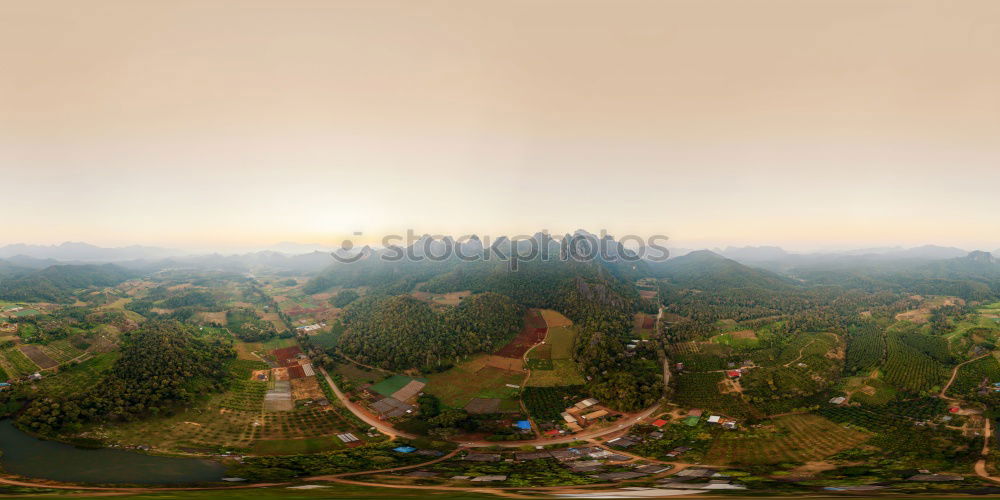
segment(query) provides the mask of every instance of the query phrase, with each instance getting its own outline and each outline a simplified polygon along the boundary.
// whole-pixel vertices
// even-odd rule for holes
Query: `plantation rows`
[[[69,340],[61,340],[55,340],[40,348],[51,358],[58,363],[62,364],[63,363],[80,356],[82,352],[71,344]]]
[[[523,389],[522,400],[529,414],[538,421],[553,421],[558,422],[562,420],[560,414],[582,397],[582,386],[570,386],[538,387],[528,386]]]
[[[37,385],[39,392],[51,397],[64,397],[83,392],[99,383],[120,355],[116,352],[101,354],[77,364],[70,364],[60,367],[57,374],[43,378]]]
[[[932,420],[937,417],[946,414],[948,405],[945,401],[935,398],[924,398],[915,400],[893,402],[883,406],[841,406],[821,408],[818,413],[823,416],[836,422],[852,424],[872,432],[885,433],[912,429],[916,421]]]
[[[958,372],[954,381],[948,390],[948,394],[952,396],[961,396],[976,392],[980,385],[984,382],[991,387],[993,383],[1000,382],[1000,364],[992,355],[969,363],[961,367]]]
[[[909,346],[929,356],[939,362],[947,364],[953,364],[955,360],[949,349],[948,342],[944,337],[935,336],[923,334],[916,332],[906,332],[901,335],[901,340]]]
[[[37,365],[28,358],[19,350],[15,347],[4,349],[0,352],[4,359],[3,367],[10,377],[15,378],[23,377],[35,372],[39,369]]]
[[[802,368],[794,365],[789,367],[783,367],[754,369],[747,371],[742,380],[744,394],[754,398],[767,399],[777,396],[782,397],[805,396],[813,394],[823,389],[830,384],[828,379],[815,380],[813,371],[808,368]]]
[[[785,462],[803,462],[821,459],[838,452],[855,446],[867,439],[870,435],[852,429],[848,429],[815,415],[798,415],[777,419],[772,422],[773,430],[764,430],[743,434],[723,433],[715,441],[706,458],[709,463],[766,464],[773,464]]]
[[[899,333],[889,333],[887,341],[888,353],[884,369],[886,381],[898,388],[914,393],[928,390],[942,383],[947,375],[947,371],[945,367],[931,357],[903,342]]]
[[[878,366],[886,355],[886,341],[885,336],[875,323],[870,322],[860,325],[853,325],[849,328],[845,365],[845,371],[850,374],[858,374]]]
[[[704,372],[718,370],[722,370],[726,368],[726,360],[721,357],[709,354],[691,353],[693,354],[679,354],[674,356],[671,361],[677,363],[684,363],[684,372]]]
[[[685,373],[676,377],[677,383],[674,401],[683,406],[713,409],[732,416],[742,416],[748,414],[750,409],[746,402],[738,395],[719,393],[719,384],[725,376],[721,373],[713,372],[711,373]]]
[[[264,396],[268,388],[268,382],[263,381],[251,380],[253,370],[265,369],[269,366],[265,362],[250,360],[237,360],[231,362],[228,368],[231,381],[231,386],[218,406],[232,410],[255,411],[261,411],[263,404]]]

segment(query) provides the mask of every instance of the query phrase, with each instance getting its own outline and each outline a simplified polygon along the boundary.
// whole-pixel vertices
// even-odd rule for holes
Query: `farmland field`
[[[444,372],[427,375],[428,382],[423,391],[438,396],[444,405],[454,408],[463,408],[473,397],[509,399],[515,396],[519,390],[505,386],[506,384],[521,385],[524,377],[523,372],[501,369],[486,364],[486,356],[479,356]]]
[[[58,363],[47,355],[38,345],[30,344],[24,344],[19,347],[19,350],[35,364],[43,370],[58,366]]]
[[[575,362],[570,359],[551,359],[551,369],[533,369],[526,385],[531,386],[547,386],[578,385],[584,383],[583,377],[580,374]]]
[[[275,440],[260,440],[255,442],[252,448],[253,454],[266,455],[312,454],[344,448],[343,442],[335,436],[327,437]]]
[[[551,346],[551,359],[568,359],[572,358],[575,340],[577,335],[576,330],[572,327],[560,326],[558,327],[550,327],[545,338],[547,344]]]
[[[36,384],[36,390],[41,394],[62,397],[80,393],[98,383],[119,357],[119,353],[112,352],[98,355],[81,363],[62,366],[56,374],[45,377]]]
[[[526,409],[533,418],[540,421],[548,421],[561,422],[560,413],[573,404],[584,397],[583,386],[575,386],[545,387],[526,387],[523,392],[522,399]]]
[[[46,355],[58,363],[63,363],[78,357],[82,354],[82,351],[73,346],[69,340],[62,339],[53,341],[46,345],[40,347]]]
[[[180,449],[215,450],[220,447],[248,450],[258,450],[256,443],[264,441],[258,449],[267,454],[298,453],[305,449],[319,449],[337,445],[326,440],[341,432],[361,433],[356,419],[333,398],[330,406],[300,406],[285,412],[263,412],[263,393],[267,388],[268,382],[250,380],[251,371],[265,367],[264,363],[237,359],[228,367],[232,383],[228,392],[212,396],[205,401],[167,417],[147,419],[114,427],[109,436],[114,442],[148,444],[157,448],[175,450]]]
[[[34,363],[15,347],[0,350],[0,365],[10,377],[15,378],[26,376],[35,372],[38,370],[38,366]]]
[[[793,415],[777,418],[755,430],[743,433],[721,433],[704,458],[707,463],[724,464],[734,463],[756,465],[789,462],[803,462],[819,460],[855,446],[866,440],[871,434],[843,427],[818,415]]]
[[[547,327],[552,328],[557,327],[572,326],[572,321],[567,318],[562,314],[557,311],[549,309],[541,309],[539,312]]]

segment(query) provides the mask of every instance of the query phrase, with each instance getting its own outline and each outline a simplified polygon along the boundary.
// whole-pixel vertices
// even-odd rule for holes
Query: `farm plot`
[[[59,363],[48,356],[38,345],[30,344],[26,344],[19,346],[19,350],[35,364],[43,370],[58,366]]]
[[[401,375],[393,375],[373,385],[368,389],[386,397],[391,397],[396,393],[408,385],[412,382],[417,381],[424,383],[427,383],[427,379],[416,379]]]
[[[495,353],[496,355],[511,358],[520,359],[531,347],[540,342],[545,338],[547,330],[541,316],[537,311],[529,310],[526,314],[523,328],[514,339]]]
[[[948,389],[948,395],[960,397],[970,395],[981,387],[992,389],[992,384],[1000,381],[1000,364],[994,356],[988,356],[962,366],[959,370],[953,383]]]
[[[427,376],[428,381],[424,391],[438,397],[444,405],[453,408],[464,408],[473,397],[488,398],[512,399],[519,390],[508,385],[520,386],[523,378],[523,372],[504,370],[487,364],[486,356],[479,356],[441,373],[431,374]]]
[[[168,450],[187,450],[214,451],[219,448],[254,449],[258,441],[273,441],[260,446],[263,453],[295,453],[313,445],[305,443],[281,443],[277,441],[328,438],[344,432],[360,432],[357,421],[332,398],[329,406],[314,405],[293,407],[289,411],[275,412],[263,411],[263,390],[267,390],[268,382],[250,380],[251,374],[266,364],[237,359],[228,367],[233,383],[226,393],[213,397],[206,403],[183,410],[172,416],[161,418],[152,418],[109,428],[109,438],[120,443],[145,444]],[[312,388],[307,388],[310,398],[327,392]]]
[[[854,447],[868,439],[870,434],[839,425],[818,415],[806,414],[786,416],[774,419],[769,424],[748,432],[720,434],[709,450],[705,458],[706,463],[742,465],[759,465],[792,462],[803,462],[820,460],[844,450]]]
[[[538,312],[542,317],[546,326],[550,328],[559,327],[566,327],[572,325],[572,321],[557,311],[548,309],[543,309]]]
[[[642,339],[648,339],[655,333],[656,317],[655,315],[642,313],[635,313],[633,320],[633,334]]]
[[[18,378],[23,377],[38,371],[38,366],[16,348],[13,347],[0,350],[0,365],[11,378]]]
[[[525,385],[549,387],[547,386],[576,385],[584,383],[583,377],[579,372],[576,363],[570,359],[554,359],[549,361],[551,368],[547,369],[532,370],[531,375]]]
[[[740,395],[731,393],[723,394],[720,390],[720,385],[724,378],[723,373],[710,372],[708,373],[684,373],[676,377],[676,392],[673,400],[682,406],[712,409],[730,416],[739,416],[746,415],[750,410],[747,404]]]
[[[71,360],[77,358],[83,354],[81,350],[75,347],[69,340],[62,339],[50,342],[47,346],[39,346],[46,355],[57,363],[61,364]]]
[[[34,391],[47,396],[58,397],[64,397],[81,393],[97,384],[111,368],[120,355],[117,351],[98,355],[92,358],[77,364],[70,364],[62,366],[56,374],[44,378],[34,385]]]
[[[884,366],[885,380],[895,387],[908,392],[915,393],[933,389],[943,383],[948,375],[946,367],[927,354],[905,343],[901,332],[894,330],[887,334],[887,357]]]
[[[537,421],[543,421],[562,422],[560,414],[575,403],[584,398],[583,385],[575,386],[547,387],[526,387],[522,394],[522,400],[527,411]]]

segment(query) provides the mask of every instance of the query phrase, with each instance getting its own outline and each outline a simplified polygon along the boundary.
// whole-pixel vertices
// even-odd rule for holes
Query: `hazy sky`
[[[0,243],[79,240],[108,245],[139,243],[175,246],[243,245],[287,240],[332,243],[357,230],[373,236],[413,228],[419,232],[492,234],[605,228],[617,234],[667,234],[680,245],[778,244],[801,249],[825,246],[938,243],[989,249],[1000,247],[1000,1],[601,1],[212,1],[0,0]]]

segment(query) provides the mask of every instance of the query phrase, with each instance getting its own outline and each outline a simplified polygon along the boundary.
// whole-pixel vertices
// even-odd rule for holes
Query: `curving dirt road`
[[[986,357],[992,355],[992,352],[966,361],[956,365],[952,372],[951,376],[949,380],[942,390],[939,395],[940,398],[948,400],[958,400],[955,398],[953,398],[946,395],[947,391],[950,387],[956,378],[958,372],[960,368],[966,364],[973,362]]]
[[[361,420],[374,427],[384,434],[393,439],[397,436],[409,439],[417,439],[416,435],[397,430],[390,424],[384,421],[380,420],[357,408],[338,387],[325,369],[320,367],[320,371],[329,385],[343,405]]]

